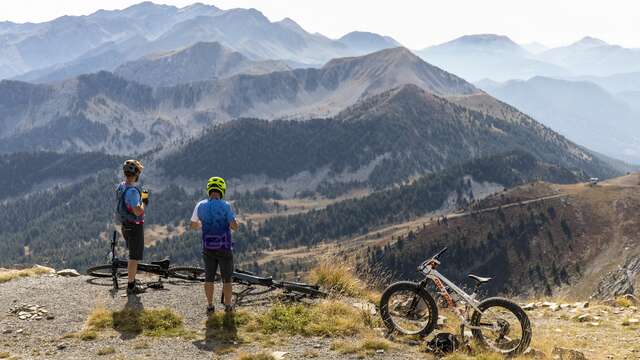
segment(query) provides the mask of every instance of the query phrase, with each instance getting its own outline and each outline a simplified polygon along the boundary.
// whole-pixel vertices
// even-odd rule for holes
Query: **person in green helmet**
[[[225,312],[234,311],[231,304],[232,288],[232,275],[234,270],[233,255],[233,242],[231,236],[231,230],[237,230],[239,225],[229,203],[223,200],[226,190],[226,183],[224,179],[219,177],[211,177],[207,183],[207,190],[208,198],[197,203],[191,218],[191,229],[202,229],[202,236],[203,258],[205,270],[205,280],[204,289],[208,304],[206,313],[210,314],[214,312],[213,297],[215,275],[219,266],[223,284],[223,293]]]

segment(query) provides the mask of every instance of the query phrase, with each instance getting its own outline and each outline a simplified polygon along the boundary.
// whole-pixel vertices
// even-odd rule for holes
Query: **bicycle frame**
[[[447,302],[449,307],[453,309],[456,314],[461,319],[463,327],[467,327],[471,329],[481,329],[481,326],[474,326],[470,324],[468,316],[469,307],[476,311],[483,313],[478,306],[480,303],[476,298],[477,294],[475,290],[472,294],[468,294],[434,268],[440,263],[436,261],[427,263],[420,271],[427,277],[419,284],[422,288],[426,287],[428,280],[432,280],[437,289]],[[467,307],[464,312],[457,307],[455,301],[447,290],[447,286],[461,298],[461,301],[467,305]]]

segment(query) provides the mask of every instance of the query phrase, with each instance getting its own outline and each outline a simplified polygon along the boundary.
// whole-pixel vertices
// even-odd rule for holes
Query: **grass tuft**
[[[329,337],[354,335],[364,330],[366,326],[360,311],[346,304],[336,301],[325,301],[315,305],[309,306],[302,304],[284,305],[286,304],[278,304],[274,306],[267,312],[257,317],[256,322],[257,329],[268,334],[280,332],[292,335],[315,336],[325,336]]]
[[[622,296],[621,296],[615,299],[615,305],[619,307],[626,308],[633,306],[634,304],[632,300],[626,297]]]
[[[181,317],[169,309],[126,309],[119,311],[112,312],[100,307],[94,310],[89,316],[86,323],[87,330],[102,330],[110,328],[120,332],[126,333],[143,334],[147,336],[157,336],[170,337],[185,336],[189,335],[183,326],[183,322]]]
[[[325,262],[312,269],[309,276],[309,280],[332,292],[347,296],[356,297],[360,297],[368,292],[362,282],[357,278],[349,267],[345,265]]]
[[[315,283],[335,294],[363,299],[377,305],[379,303],[381,294],[368,288],[361,279],[356,276],[352,269],[346,265],[342,264],[327,263],[325,262],[312,269],[308,278],[310,282]]]
[[[0,272],[0,283],[7,282],[19,278],[26,277],[39,276],[37,275],[47,274],[51,273],[51,269],[43,267],[33,266],[35,267],[19,270],[9,270]]]

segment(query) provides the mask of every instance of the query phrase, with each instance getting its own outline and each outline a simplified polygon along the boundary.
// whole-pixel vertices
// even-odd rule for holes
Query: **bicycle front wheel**
[[[390,332],[408,335],[413,335],[426,336],[433,331],[437,323],[438,311],[434,299],[426,290],[415,283],[411,282],[398,282],[389,286],[384,292],[381,297],[380,306],[380,312],[384,323]]]
[[[475,310],[471,318],[472,332],[475,340],[483,347],[502,354],[510,356],[514,356],[520,354],[526,350],[530,343],[532,334],[531,325],[528,317],[524,310],[516,304],[506,299],[497,297],[487,299],[481,302],[478,306],[479,312]]]
[[[105,264],[107,265],[102,265],[94,267],[87,269],[87,273],[89,276],[103,278],[111,278],[113,274],[112,269],[112,264]],[[127,268],[118,268],[117,273],[118,277],[123,277],[127,276]]]
[[[198,281],[205,282],[205,271],[203,268],[195,267],[171,267],[168,271],[168,276],[171,277],[185,280],[194,281]]]

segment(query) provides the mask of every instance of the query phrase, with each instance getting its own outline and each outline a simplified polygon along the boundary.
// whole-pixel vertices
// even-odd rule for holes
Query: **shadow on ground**
[[[121,339],[126,340],[132,339],[140,335],[143,331],[143,325],[141,319],[144,307],[139,296],[137,295],[131,295],[127,297],[127,302],[122,310],[113,313],[113,328],[120,333]]]
[[[238,347],[241,341],[238,332],[238,327],[246,322],[246,316],[242,314],[232,313],[214,313],[209,316],[206,322],[205,336],[204,340],[197,340],[192,343],[201,350],[216,352],[216,353],[232,351],[232,349]]]

